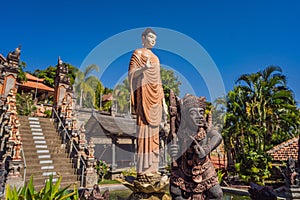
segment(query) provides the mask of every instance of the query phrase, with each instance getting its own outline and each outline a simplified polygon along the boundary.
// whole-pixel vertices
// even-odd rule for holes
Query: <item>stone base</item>
[[[138,178],[132,177],[125,177],[125,179],[118,179],[122,184],[134,192],[131,195],[128,199],[129,200],[171,200],[170,196],[166,194],[168,192],[169,188],[169,179],[166,175],[162,176],[156,176],[150,175],[152,176],[143,175],[145,176],[139,176]]]
[[[90,172],[89,172],[85,174],[85,184],[84,184],[86,188],[93,188],[94,185],[98,183],[98,176],[96,172],[92,171]]]
[[[24,182],[23,178],[19,177],[8,177],[6,183],[6,187],[9,187],[10,185],[11,188],[16,187],[17,190],[24,186]]]
[[[128,199],[129,200],[171,200],[170,196],[164,193],[152,193],[148,194],[144,193],[132,193]]]

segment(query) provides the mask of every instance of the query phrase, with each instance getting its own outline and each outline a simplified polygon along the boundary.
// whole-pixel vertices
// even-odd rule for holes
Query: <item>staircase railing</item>
[[[23,167],[24,171],[23,172],[24,185],[25,187],[26,181],[26,171],[27,167],[26,160],[23,147],[22,147],[21,151],[24,165]]]
[[[76,154],[76,155],[80,155],[79,152],[76,146],[73,142],[72,138],[65,127],[62,121],[54,107],[53,106],[52,110],[55,115],[56,116],[52,115],[52,120],[55,116],[59,121],[59,123],[63,130],[62,131],[64,132],[62,136],[63,136],[63,140],[64,144],[66,141],[66,137],[68,137],[68,138],[71,143],[72,150],[75,150]],[[83,186],[84,180],[84,174],[86,167],[87,169],[85,162],[81,156],[80,156],[80,160],[82,164],[81,175],[81,186]],[[69,156],[70,158],[71,156],[70,154],[73,152],[69,152]],[[57,128],[58,130],[56,131],[60,131],[58,126]]]

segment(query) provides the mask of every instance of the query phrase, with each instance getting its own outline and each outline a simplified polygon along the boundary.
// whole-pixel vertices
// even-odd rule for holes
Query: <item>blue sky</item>
[[[27,70],[43,69],[51,65],[56,65],[58,56],[61,56],[62,60],[75,66],[80,67],[89,54],[101,43],[116,35],[126,31],[142,27],[154,27],[163,28],[181,33],[192,39],[203,47],[213,61],[221,76],[226,91],[232,89],[236,80],[241,74],[256,72],[270,65],[277,65],[281,67],[288,80],[288,85],[295,93],[296,100],[300,100],[300,87],[298,83],[300,56],[300,1],[233,1],[212,0],[208,1],[199,0],[189,1],[164,0],[140,1],[118,1],[114,0],[108,1],[93,0],[83,1],[63,1],[53,0],[51,1],[2,1],[0,16],[1,21],[0,42],[0,53],[6,56],[8,52],[14,50],[18,45],[22,45],[21,59],[27,63]],[[197,74],[197,67],[205,68],[207,66],[193,66],[190,61],[173,53],[154,48],[163,65],[169,66],[183,76],[189,83],[195,91],[196,95],[210,96],[209,86],[203,79],[202,74]],[[126,74],[130,55],[130,51],[121,55],[109,65],[101,79],[105,86],[114,87],[118,80]],[[116,52],[120,46],[127,46],[126,42],[110,46],[107,50],[108,54]],[[174,38],[174,45],[181,49],[183,45]],[[141,37],[136,37],[138,49]],[[181,96],[188,91],[183,87]],[[158,34],[157,46],[161,42]],[[99,54],[99,59],[107,59]],[[211,80],[216,79],[212,75]]]

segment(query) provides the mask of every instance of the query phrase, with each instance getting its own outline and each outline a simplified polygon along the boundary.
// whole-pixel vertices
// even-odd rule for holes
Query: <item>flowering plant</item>
[[[98,160],[96,166],[96,170],[99,177],[99,180],[100,182],[104,180],[105,175],[109,174],[108,173],[109,168],[108,164],[104,161],[100,160]]]

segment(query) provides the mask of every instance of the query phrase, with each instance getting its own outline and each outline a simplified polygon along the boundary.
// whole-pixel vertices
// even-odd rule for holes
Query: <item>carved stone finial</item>
[[[63,62],[60,57],[59,55],[58,60],[58,65],[64,64],[63,63]]]
[[[14,50],[16,51],[10,52],[7,56],[7,60],[8,64],[12,66],[13,67],[18,67],[18,66],[20,59],[21,46],[18,47]]]

